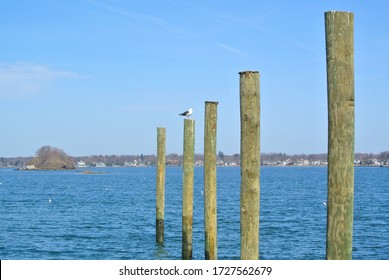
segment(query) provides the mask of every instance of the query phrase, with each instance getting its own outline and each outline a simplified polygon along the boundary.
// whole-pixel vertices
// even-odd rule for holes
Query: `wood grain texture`
[[[327,259],[352,259],[352,253],[353,216],[354,194],[354,109],[354,44],[353,40],[354,34],[354,17],[352,13],[332,11],[325,14],[326,47],[327,69],[328,117],[328,191],[327,214],[327,234],[326,255]]]
[[[217,191],[216,168],[216,147],[217,125],[217,108],[218,102],[205,102],[205,113],[204,136],[204,216],[205,238],[205,260],[217,260],[217,196],[216,198]]]
[[[158,127],[157,130],[157,165],[156,170],[157,168],[156,187],[156,243],[163,243],[164,239],[164,218],[165,196],[165,172],[166,150],[166,128],[162,128]]]
[[[241,173],[240,216],[241,238],[241,259],[246,260],[254,260],[259,258],[259,212],[260,190],[260,183],[259,179],[260,173],[260,102],[259,79],[259,72],[255,71],[240,72],[240,101],[241,135]]]
[[[195,121],[192,119],[184,119],[184,138],[183,171],[183,188],[182,211],[182,259],[192,259],[192,236],[193,228],[192,230],[193,220],[193,200],[194,178],[194,158],[195,136]]]

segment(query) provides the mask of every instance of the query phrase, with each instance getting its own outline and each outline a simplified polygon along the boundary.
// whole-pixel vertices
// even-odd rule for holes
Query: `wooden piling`
[[[217,203],[216,194],[217,190],[216,183],[216,143],[217,121],[217,108],[218,102],[213,102],[207,101],[205,104],[205,114],[204,137],[204,216],[205,238],[205,260],[217,260]]]
[[[354,98],[354,17],[352,13],[346,12],[331,11],[325,13],[326,54],[327,68],[328,119],[328,183],[326,259],[352,259],[352,252],[353,215],[354,193]]]
[[[183,174],[183,184],[182,215],[182,259],[187,260],[192,259],[192,236],[193,214],[193,200],[194,178],[194,158],[195,136],[195,121],[192,119],[184,119],[184,129]]]
[[[165,185],[165,170],[166,148],[166,128],[162,128],[158,127],[157,130],[157,164],[156,168],[157,173],[156,180],[156,243],[162,244],[164,240],[164,207]]]
[[[240,211],[241,247],[241,260],[255,260],[259,258],[259,213],[260,183],[259,179],[260,173],[260,102],[259,79],[259,72],[255,71],[248,71],[244,72],[240,72],[240,108],[241,130],[241,178]]]

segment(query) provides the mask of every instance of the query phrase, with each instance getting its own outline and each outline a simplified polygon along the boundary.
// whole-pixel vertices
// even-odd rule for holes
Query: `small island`
[[[75,166],[71,157],[67,155],[64,151],[58,148],[49,146],[44,146],[37,150],[36,155],[32,160],[27,163],[25,170],[60,170],[75,169]]]

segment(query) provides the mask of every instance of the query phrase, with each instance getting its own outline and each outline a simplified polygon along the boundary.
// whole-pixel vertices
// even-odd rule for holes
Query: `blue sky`
[[[203,153],[204,101],[219,101],[217,148],[227,154],[240,153],[239,91],[239,71],[255,70],[260,72],[261,109],[261,152],[310,153],[327,152],[327,104],[324,11],[334,10],[354,12],[355,21],[355,46],[356,152],[378,152],[389,150],[388,108],[389,46],[389,32],[388,1],[319,1],[190,0],[59,0],[13,0],[0,2],[0,156],[31,156],[42,145],[56,146],[73,156],[104,154],[156,154],[156,127],[167,127],[167,153],[182,153],[183,120],[177,115],[191,106],[196,122],[196,153]]]

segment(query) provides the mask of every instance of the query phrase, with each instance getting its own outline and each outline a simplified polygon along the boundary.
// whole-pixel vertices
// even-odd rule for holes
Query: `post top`
[[[253,71],[249,70],[247,71],[243,71],[239,72],[240,75],[245,74],[255,73],[259,73],[259,71]]]
[[[216,105],[220,102],[216,101],[205,101],[206,105],[207,103],[210,104],[216,104]]]
[[[330,11],[326,11],[325,14],[333,14],[337,13],[342,14],[353,14],[353,12],[345,11],[339,11],[334,10]]]

